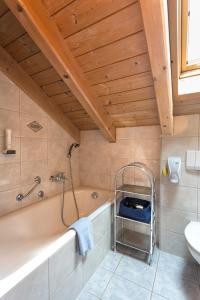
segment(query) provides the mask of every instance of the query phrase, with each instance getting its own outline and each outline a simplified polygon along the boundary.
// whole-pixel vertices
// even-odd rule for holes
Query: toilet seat
[[[192,221],[186,226],[185,231],[185,237],[188,243],[196,252],[200,253],[200,222],[194,222]]]

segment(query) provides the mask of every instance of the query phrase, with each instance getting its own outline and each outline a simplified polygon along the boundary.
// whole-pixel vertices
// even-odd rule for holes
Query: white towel
[[[81,256],[85,256],[88,250],[91,250],[93,247],[93,239],[91,222],[89,218],[88,217],[84,217],[82,218],[81,218],[73,224],[70,227],[70,228],[75,230],[77,234],[78,239],[78,243],[79,253]]]

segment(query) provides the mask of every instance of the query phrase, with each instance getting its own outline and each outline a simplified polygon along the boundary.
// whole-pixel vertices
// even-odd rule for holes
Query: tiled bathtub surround
[[[186,152],[188,150],[198,150],[200,146],[200,136],[199,132],[200,124],[200,119],[199,115],[192,115],[190,116],[180,116],[174,118],[174,136],[162,138],[161,170],[166,165],[167,157],[173,155],[180,156],[182,160],[181,177],[180,183],[177,185],[171,184],[167,178],[161,175],[160,200],[160,206],[158,211],[159,219],[159,234],[160,248],[164,250],[183,257],[191,257],[188,252],[184,236],[184,230],[187,224],[192,220],[196,221],[198,219],[200,222],[200,182],[199,171],[187,170],[185,166]]]
[[[14,300],[18,299],[23,300],[37,300],[41,299],[46,300],[74,300],[78,295],[101,262],[109,251],[111,247],[111,206],[109,205],[94,217],[92,217],[92,227],[94,235],[94,248],[83,258],[78,255],[76,238],[74,236],[54,254],[47,259],[44,263],[37,268],[16,286],[10,290],[7,294],[2,297],[1,300]]]
[[[96,130],[92,131],[85,131],[81,132],[80,163],[80,180],[82,185],[90,185],[96,187],[104,188],[113,190],[114,186],[114,176],[119,168],[134,161],[138,161],[146,163],[153,171],[158,181],[159,181],[160,158],[160,126],[148,126],[146,127],[124,128],[117,129],[117,139],[116,143],[109,143],[103,138],[100,132]],[[145,178],[138,172],[130,171],[127,175],[126,181],[138,184],[142,184],[146,183]]]
[[[37,192],[41,189],[45,191],[46,196],[53,195],[61,190],[61,185],[49,182],[49,176],[59,171],[64,171],[68,174],[68,163],[66,157],[66,149],[74,140],[61,128],[25,94],[1,73],[0,74],[0,152],[4,149],[4,132],[5,128],[11,128],[13,137],[12,142],[13,147],[18,153],[14,156],[5,156],[0,153],[0,215],[16,209],[28,204],[37,199]],[[33,184],[33,178],[38,175],[42,178],[42,183],[28,200],[18,204],[15,199],[17,194],[26,192]],[[74,177],[77,186],[79,183],[79,151],[73,152],[73,165]],[[43,128],[36,133],[26,126],[32,121],[36,121],[41,124]],[[69,181],[66,186],[69,187]]]

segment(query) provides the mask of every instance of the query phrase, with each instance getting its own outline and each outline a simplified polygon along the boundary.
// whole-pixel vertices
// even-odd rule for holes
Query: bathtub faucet
[[[55,182],[59,182],[57,183],[62,182],[63,182],[69,178],[65,177],[64,172],[59,172],[58,174],[50,176],[50,181]]]

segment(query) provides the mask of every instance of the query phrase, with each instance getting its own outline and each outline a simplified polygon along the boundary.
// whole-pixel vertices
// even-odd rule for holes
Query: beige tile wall
[[[185,169],[186,150],[197,150],[200,146],[200,130],[199,132],[200,124],[200,115],[192,115],[190,116],[183,116],[175,117],[174,122],[174,137],[162,138],[161,170],[166,164],[168,156],[173,155],[180,156],[182,160],[181,177],[180,183],[177,185],[171,184],[167,178],[161,175],[160,202],[158,209],[159,221],[159,240],[161,249],[175,254],[181,256],[190,258],[187,248],[184,236],[184,230],[187,224],[192,220],[200,219],[200,193],[200,182],[199,171],[191,171]]]
[[[108,143],[98,130],[81,132],[81,147],[73,155],[73,169],[76,185],[79,185],[79,168],[80,170],[80,184],[113,190],[116,171],[125,164],[135,161],[141,161],[147,164],[154,172],[159,187],[160,171],[166,163],[168,155],[180,155],[182,159],[182,172],[179,186],[170,184],[168,180],[161,175],[160,198],[158,205],[158,211],[159,228],[158,232],[160,247],[165,250],[181,256],[189,257],[183,233],[185,227],[190,220],[200,220],[200,177],[198,171],[189,171],[185,169],[185,155],[187,150],[200,149],[200,115],[175,117],[174,137],[162,138],[162,151],[160,151],[160,126],[154,126],[131,128],[123,128],[117,129],[117,143]],[[65,171],[69,176],[69,170],[66,158],[66,149],[74,140],[66,133],[51,119],[28,97],[3,75],[0,72],[0,152],[4,149],[4,128],[11,128],[13,135],[13,147],[18,153],[14,156],[5,156],[0,154],[0,216],[14,210],[38,200],[37,195],[38,190],[44,190],[46,196],[50,196],[61,191],[61,185],[49,182],[49,176],[59,171]],[[19,204],[15,199],[17,194],[26,192],[32,185],[33,178],[38,175],[42,177],[42,183],[33,194],[25,201]],[[137,184],[146,184],[145,178],[137,172],[130,172],[126,176],[127,182],[133,182]],[[33,121],[37,121],[43,126],[42,130],[36,133],[32,132],[26,125]],[[69,181],[66,188],[70,186]]]
[[[85,131],[81,132],[80,163],[80,179],[81,185],[86,185],[113,190],[114,188],[114,181],[115,175],[118,169],[127,164],[137,161],[145,163],[153,172],[156,178],[157,189],[159,197],[160,167],[160,149],[161,143],[160,134],[161,136],[160,126],[148,126],[146,127],[122,128],[117,129],[117,139],[116,143],[109,143],[104,139],[98,130],[94,131]],[[141,185],[148,185],[148,181],[146,177],[139,172],[131,168],[126,174],[125,179],[126,183],[129,183]],[[149,234],[146,231],[147,226],[139,227],[131,225],[131,229],[135,231],[141,232]],[[128,229],[130,224],[124,224],[124,225]]]
[[[119,168],[125,164],[135,161],[141,161],[147,164],[153,171],[157,179],[157,186],[159,189],[159,180],[161,176],[160,192],[160,196],[157,201],[158,235],[159,248],[183,257],[191,258],[188,252],[184,236],[184,229],[190,220],[200,220],[200,179],[199,172],[195,171],[189,171],[185,169],[185,156],[187,150],[196,150],[200,148],[200,115],[187,116],[175,117],[174,136],[161,139],[162,145],[160,145],[160,130],[158,126],[154,126],[133,128],[125,128],[117,129],[117,140],[116,144],[107,143],[98,131],[85,131],[81,133],[80,164],[80,181],[82,185],[91,185],[95,187],[106,188],[113,190],[114,175]],[[171,155],[176,155],[182,157],[182,171],[180,185],[174,185],[169,183],[168,179],[160,175],[162,169],[166,164],[167,158]],[[138,184],[146,184],[144,178],[139,173],[128,173],[126,180]]]
[[[96,187],[109,189],[113,190],[114,184],[114,176],[119,168],[134,161],[140,161],[146,163],[151,168],[159,183],[160,155],[160,126],[146,126],[148,127],[122,128],[117,129],[117,139],[116,143],[109,143],[104,139],[98,130],[94,131],[85,131],[81,132],[80,163],[80,181],[82,185],[90,185]],[[132,182],[143,185],[147,183],[144,177],[139,172],[129,171],[126,177],[127,182]]]
[[[61,191],[61,185],[50,182],[49,177],[59,171],[64,171],[68,176],[68,162],[66,158],[66,149],[74,140],[63,130],[25,94],[0,72],[0,215],[19,208],[32,202],[37,200],[37,193],[40,189],[44,190],[46,196],[50,196]],[[13,147],[18,153],[14,156],[6,156],[1,153],[5,146],[5,141],[4,134],[5,128],[11,128],[13,137]],[[26,192],[32,186],[34,177],[38,175],[42,178],[42,183],[35,191],[32,196],[20,203],[15,200],[17,194]],[[73,164],[74,176],[76,185],[79,185],[79,150],[73,153]],[[26,125],[33,121],[38,121],[43,127],[39,132],[35,133]],[[66,188],[70,185],[68,181]]]

